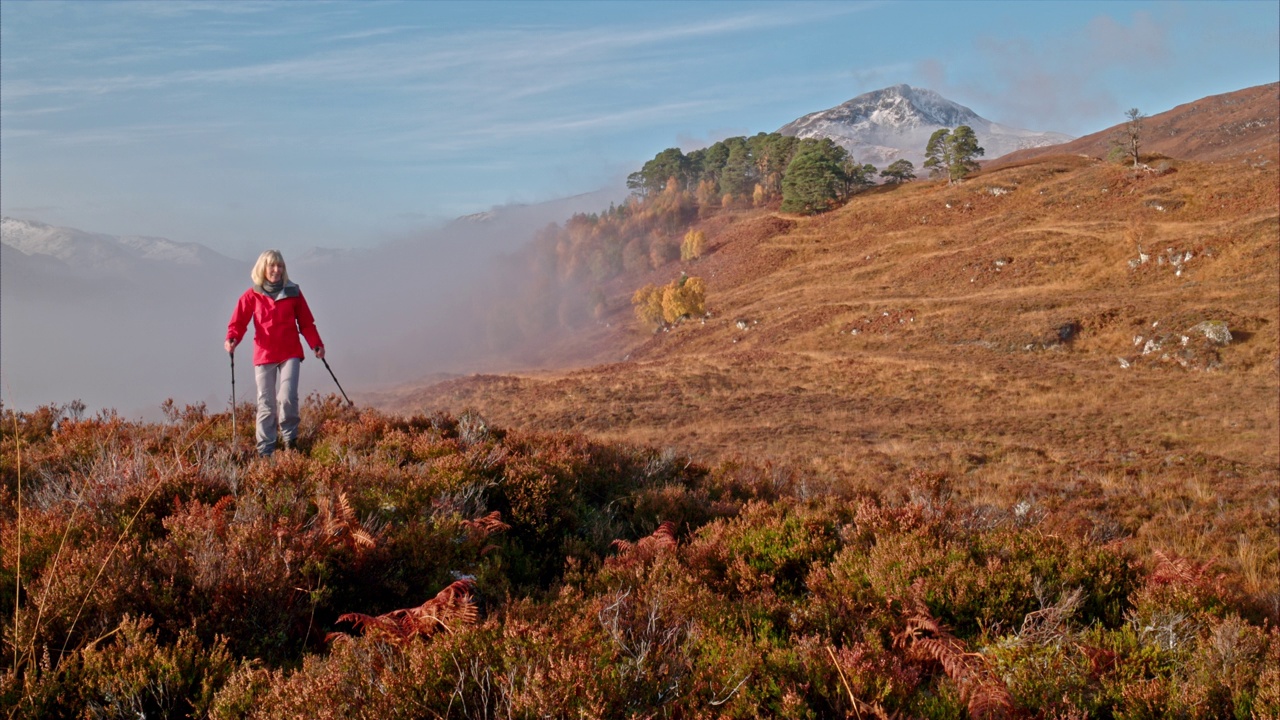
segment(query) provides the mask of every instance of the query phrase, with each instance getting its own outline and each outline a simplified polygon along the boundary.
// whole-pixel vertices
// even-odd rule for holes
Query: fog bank
[[[110,408],[129,418],[160,419],[160,405],[171,397],[178,405],[205,403],[212,412],[228,410],[232,389],[231,359],[221,347],[234,303],[248,286],[251,262],[226,260],[185,267],[148,260],[110,268],[74,267],[49,256],[25,254],[5,245],[0,263],[0,369],[4,406],[24,410],[81,400],[90,414]],[[327,359],[343,388],[357,403],[361,392],[386,388],[441,373],[465,373],[493,369],[493,341],[481,319],[504,309],[488,305],[511,301],[503,292],[511,277],[502,275],[495,260],[527,245],[536,232],[577,212],[596,212],[625,197],[625,190],[614,189],[540,205],[506,207],[368,250],[317,250],[286,258],[290,278],[301,286],[326,346]],[[339,392],[323,364],[308,351],[302,366],[301,394]],[[235,389],[238,402],[251,402],[255,394],[251,347],[247,339],[235,355]]]

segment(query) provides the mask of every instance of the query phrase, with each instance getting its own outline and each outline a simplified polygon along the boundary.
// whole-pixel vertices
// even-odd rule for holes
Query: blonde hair
[[[266,281],[266,270],[269,264],[275,263],[280,265],[282,270],[282,283],[288,283],[289,279],[285,262],[280,251],[272,249],[262,253],[257,260],[251,272],[251,280],[254,286],[260,286]]]

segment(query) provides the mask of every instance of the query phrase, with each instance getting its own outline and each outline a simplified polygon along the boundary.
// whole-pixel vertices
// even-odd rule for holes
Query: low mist
[[[4,406],[21,410],[80,400],[90,415],[109,408],[129,418],[160,419],[160,405],[170,397],[179,405],[203,403],[214,413],[228,410],[232,391],[231,359],[221,346],[236,299],[249,287],[250,261],[224,261],[192,267],[143,260],[125,269],[74,268],[46,256],[28,256],[6,246],[0,268],[0,371]],[[359,404],[359,394],[455,374],[495,370],[512,356],[496,352],[505,340],[496,336],[492,319],[506,311],[505,305],[518,301],[520,276],[510,257],[528,245],[538,231],[577,212],[595,212],[622,198],[625,191],[608,190],[541,205],[511,206],[459,220],[443,228],[367,250],[319,250],[285,255],[290,279],[300,285],[315,317],[331,367],[343,389]],[[252,363],[251,329],[235,355],[235,394],[240,403],[253,401],[256,393]],[[338,385],[309,349],[302,367],[300,395],[338,393]]]

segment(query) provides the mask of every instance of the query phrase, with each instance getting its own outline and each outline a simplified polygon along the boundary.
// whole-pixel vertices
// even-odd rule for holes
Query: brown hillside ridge
[[[1140,153],[1205,162],[1230,160],[1261,165],[1280,163],[1280,149],[1280,83],[1271,83],[1224,94],[1207,97],[1147,118],[1143,121]],[[1124,122],[1113,127],[1060,145],[1020,150],[990,161],[985,165],[993,169],[1055,154],[1076,154],[1099,158],[1105,158]]]
[[[819,488],[891,490],[911,471],[942,473],[949,491],[995,505],[1063,513],[1064,521],[1192,556],[1224,553],[1227,564],[1255,562],[1235,553],[1241,536],[1274,550],[1280,444],[1280,170],[1277,158],[1276,84],[1195,102],[1148,120],[1150,131],[1170,136],[1147,145],[1170,158],[1158,172],[1079,156],[1088,144],[986,168],[957,186],[930,180],[871,190],[826,215],[802,218],[756,209],[702,220],[710,251],[701,260],[672,263],[648,277],[618,278],[609,286],[611,314],[579,336],[586,365],[461,378],[386,395],[376,404],[403,413],[476,410],[493,422],[522,429],[578,431],[598,438],[675,448],[714,463],[737,457],[768,459]],[[636,325],[627,298],[643,282],[668,282],[682,271],[706,279],[708,315],[655,334]],[[574,358],[567,345],[545,357]],[[1178,148],[1214,162],[1178,157]],[[1267,110],[1251,119],[1244,108]]]

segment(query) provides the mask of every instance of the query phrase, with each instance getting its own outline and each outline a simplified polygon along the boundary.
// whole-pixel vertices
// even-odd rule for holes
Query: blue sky
[[[1276,81],[1280,72],[1280,3],[1274,2],[581,2],[16,2],[0,4],[0,202],[4,214],[97,232],[152,235],[202,243],[235,257],[252,258],[263,248],[362,247],[417,232],[452,218],[510,202],[536,202],[592,191],[617,182],[667,146],[691,149],[725,137],[771,131],[804,114],[832,107],[864,92],[900,83],[932,89],[994,121],[1025,128],[1083,135],[1116,124],[1130,106],[1154,114],[1202,97]]]

